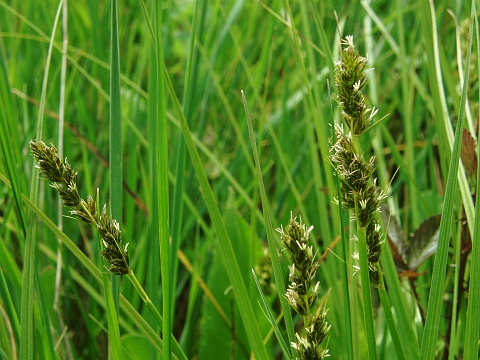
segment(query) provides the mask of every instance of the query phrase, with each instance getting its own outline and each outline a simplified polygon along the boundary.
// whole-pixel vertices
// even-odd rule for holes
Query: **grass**
[[[474,200],[478,187],[478,85],[479,59],[477,13],[471,3],[438,1],[433,5],[426,1],[213,1],[143,2],[47,1],[41,8],[32,1],[0,1],[0,225],[0,359],[67,359],[126,358],[251,359],[296,358],[291,343],[301,328],[301,317],[289,308],[285,298],[289,259],[275,229],[288,223],[291,211],[308,226],[314,225],[310,238],[316,258],[322,260],[316,276],[320,283],[317,300],[328,308],[329,337],[322,344],[334,359],[420,359],[478,359],[479,328],[479,212]],[[336,93],[334,71],[342,37],[353,34],[357,50],[368,55],[369,81],[363,91],[369,104],[379,109],[378,122],[357,140],[366,159],[374,155],[378,188],[387,190],[382,229],[389,229],[380,260],[383,288],[363,287],[369,276],[353,274],[356,226],[332,199],[340,192],[328,155],[333,123],[343,119],[332,95]],[[105,204],[119,222],[124,244],[128,243],[130,273],[123,276],[109,275],[101,254],[103,244],[94,227],[74,220],[58,203],[58,193],[39,177],[27,145],[32,138],[55,144],[78,173],[78,189],[82,198],[98,196],[98,206]]]

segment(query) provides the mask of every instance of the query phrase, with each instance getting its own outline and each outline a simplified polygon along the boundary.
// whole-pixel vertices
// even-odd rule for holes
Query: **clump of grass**
[[[84,222],[94,224],[102,240],[103,248],[101,251],[102,256],[110,265],[107,270],[113,274],[121,275],[128,274],[130,270],[128,252],[127,250],[128,244],[122,245],[121,235],[119,223],[108,214],[105,205],[101,213],[96,210],[98,206],[91,196],[87,196],[87,200],[82,199],[78,192],[77,183],[77,173],[66,160],[59,157],[57,150],[53,144],[49,147],[43,141],[31,140],[29,144],[32,154],[37,162],[36,166],[43,177],[52,182],[51,186],[57,190],[64,206],[72,208],[70,213],[78,219]]]
[[[328,349],[323,349],[321,343],[326,336],[331,327],[326,320],[327,309],[324,307],[319,307],[317,312],[313,311],[318,294],[319,282],[315,282],[316,271],[319,265],[315,260],[313,249],[309,242],[309,235],[313,228],[313,225],[307,229],[306,225],[302,223],[301,218],[298,223],[296,219],[292,215],[289,224],[284,228],[282,227],[277,230],[280,234],[283,243],[288,251],[291,262],[289,277],[289,284],[285,296],[294,310],[303,317],[305,335],[301,335],[297,332],[295,335],[297,341],[292,343],[292,347],[296,349],[299,359],[323,359],[328,356]]]

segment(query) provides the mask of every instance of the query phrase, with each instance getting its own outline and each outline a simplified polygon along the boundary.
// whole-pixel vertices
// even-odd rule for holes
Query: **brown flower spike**
[[[117,221],[111,219],[107,213],[105,205],[100,217],[96,210],[97,206],[93,198],[89,195],[86,201],[81,198],[78,192],[77,185],[77,172],[73,170],[67,160],[59,157],[57,150],[53,144],[49,147],[43,141],[31,140],[29,144],[32,154],[37,163],[36,168],[38,168],[41,175],[52,182],[51,186],[57,190],[64,206],[72,208],[70,213],[80,220],[89,223],[95,224],[102,240],[103,247],[101,253],[105,260],[110,263],[109,272],[120,275],[129,273],[129,261],[127,249],[128,245],[122,246],[119,225]]]

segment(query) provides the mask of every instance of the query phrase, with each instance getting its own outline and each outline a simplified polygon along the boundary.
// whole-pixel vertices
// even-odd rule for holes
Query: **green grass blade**
[[[111,5],[111,11],[110,76],[110,103],[109,134],[109,194],[112,218],[121,220],[123,217],[123,176],[122,125],[120,95],[120,69],[118,25],[117,0],[112,0]],[[107,317],[113,356],[120,360],[121,352],[118,324],[115,313],[119,307],[120,281],[120,277],[113,275],[111,277],[111,285],[107,280],[104,275],[102,275],[107,307]],[[112,285],[112,289],[106,289]],[[108,298],[113,295],[112,299]],[[113,308],[109,307],[113,304]]]
[[[122,126],[120,94],[120,67],[119,50],[118,27],[117,0],[112,0],[111,5],[111,17],[112,21],[111,30],[111,49],[110,60],[111,64],[110,71],[110,100],[109,153],[109,164],[110,174],[109,178],[110,184],[110,202],[113,219],[122,219],[123,189],[123,162],[122,139]]]
[[[18,211],[24,238],[27,230],[26,215],[22,206],[20,180],[19,177],[20,171],[16,164],[22,163],[16,158],[11,145],[10,139],[18,137],[13,135],[12,132],[16,130],[11,126],[16,124],[16,115],[13,110],[13,104],[5,59],[3,57],[0,61],[0,142],[5,166],[10,180],[12,184],[12,188],[13,194]]]
[[[157,98],[156,97],[157,104],[158,138],[159,164],[158,170],[159,204],[160,250],[162,283],[163,305],[163,328],[164,342],[163,355],[165,360],[171,359],[171,345],[172,341],[171,337],[172,321],[171,300],[170,246],[169,219],[169,193],[168,170],[168,139],[166,109],[166,96],[164,74],[163,67],[164,69],[164,44],[162,27],[164,26],[163,9],[163,3],[157,3],[155,7],[156,11],[156,25],[155,32],[156,36]]]
[[[388,288],[388,293],[390,301],[395,311],[401,342],[403,344],[407,359],[417,359],[420,353],[418,341],[414,327],[414,317],[408,315],[407,302],[399,280],[393,259],[393,256],[389,246],[384,246],[381,257],[381,262],[382,268],[385,274],[385,278]]]
[[[450,360],[454,360],[458,351],[458,338],[457,333],[459,325],[458,312],[458,307],[454,306],[452,310],[451,316],[452,320],[450,332],[449,350],[448,359]],[[454,264],[461,264],[460,258],[461,256],[462,226],[458,226],[453,230],[457,230],[455,236],[452,230],[452,237],[454,257]],[[460,266],[456,266],[454,271],[452,275],[453,280],[453,284],[452,303],[456,305],[459,301],[459,290],[460,286],[463,286],[463,280],[461,284],[460,275]],[[461,218],[463,210],[461,207],[457,211],[458,218]]]
[[[172,302],[174,294],[170,289],[174,274],[170,271],[171,251],[168,241],[169,236],[168,171],[168,159],[166,134],[165,95],[163,77],[163,40],[162,29],[163,25],[161,4],[153,4],[152,10],[154,21],[150,20],[143,6],[144,15],[148,22],[151,33],[153,46],[150,50],[151,55],[149,67],[150,74],[148,85],[149,91],[148,114],[148,140],[150,191],[151,204],[150,215],[150,240],[148,244],[150,256],[147,261],[148,271],[146,278],[148,293],[156,293],[161,272],[162,286],[162,298],[149,299],[146,294],[142,295],[152,316],[150,323],[154,321],[159,325],[163,335],[165,345],[161,352],[166,359],[171,356],[172,341],[170,336],[165,336],[167,328],[171,329],[173,311]],[[184,354],[175,339],[173,339],[173,347],[176,353]],[[164,319],[160,316],[155,305],[163,307]],[[135,277],[137,291],[141,290],[140,294],[145,293]]]
[[[163,326],[163,319],[159,312],[142,287],[138,281],[132,270],[128,275],[130,280],[142,298],[148,309],[154,318],[156,323],[161,327]],[[176,340],[172,335],[173,342],[172,343],[172,347],[174,351],[174,357],[186,360],[187,358],[185,354]]]
[[[289,340],[290,343],[295,342],[295,335],[292,317],[291,316],[291,309],[285,296],[286,290],[284,280],[279,261],[270,210],[263,180],[262,172],[257,149],[253,127],[245,97],[242,90],[242,97],[244,104],[248,127],[250,140],[251,145],[256,168],[256,175],[259,186],[266,227],[267,238],[269,247],[276,284],[277,284],[278,294],[285,320],[285,324]],[[286,356],[292,356],[292,351],[290,348],[290,353],[284,354]]]
[[[0,290],[2,302],[4,305],[7,316],[10,321],[13,330],[13,334],[16,342],[18,343],[20,336],[20,324],[17,313],[15,307],[13,303],[12,295],[5,280],[4,273],[4,269],[0,265]]]
[[[434,359],[437,341],[443,298],[445,278],[445,271],[447,264],[451,225],[453,218],[457,183],[456,179],[458,174],[460,153],[463,130],[463,126],[465,118],[465,109],[467,93],[467,83],[469,76],[469,67],[470,61],[473,30],[473,23],[475,6],[473,1],[470,22],[470,35],[465,70],[465,75],[461,99],[460,112],[456,128],[455,136],[448,174],[447,183],[445,191],[445,199],[440,226],[440,230],[436,255],[434,264],[424,332],[422,340],[420,359]]]
[[[263,304],[264,311],[271,325],[279,343],[283,353],[283,355],[287,357],[287,359],[292,359],[291,353],[291,349],[287,345],[276,322],[272,312],[269,307],[267,300],[266,300],[254,270],[252,270],[252,273],[259,292],[260,293]]]
[[[175,174],[175,186],[173,191],[172,204],[171,236],[172,240],[170,256],[172,267],[171,283],[174,287],[177,283],[178,271],[178,260],[177,253],[180,246],[184,202],[183,198],[185,185],[186,149],[182,133],[179,132],[177,140]],[[194,12],[192,23],[192,29],[190,34],[188,56],[186,66],[186,72],[183,97],[182,109],[188,122],[190,122],[193,111],[193,92],[197,77],[198,61],[197,51],[195,47],[196,32],[197,28],[201,29],[204,17],[201,16],[206,5],[206,1],[195,1]],[[172,313],[175,309],[175,292],[172,290]]]
[[[29,228],[27,234],[24,251],[25,252],[22,282],[21,312],[20,321],[21,325],[20,342],[20,360],[33,358],[33,344],[34,340],[33,325],[33,306],[34,278],[35,241],[36,225],[32,224]]]
[[[429,79],[431,83],[432,95],[434,103],[434,117],[436,121],[436,126],[440,143],[448,145],[446,150],[444,146],[440,147],[441,158],[450,159],[453,152],[454,142],[454,136],[446,102],[446,95],[443,86],[441,68],[439,61],[439,54],[438,39],[434,6],[433,2],[421,1],[419,11],[423,25],[425,46],[428,62],[431,65],[427,67],[429,74]],[[460,165],[460,171],[456,174],[462,199],[464,206],[470,235],[473,236],[474,220],[474,207],[463,165]],[[467,75],[465,72],[465,79],[468,79]]]
[[[401,342],[397,325],[396,325],[393,314],[383,281],[383,277],[381,275],[381,288],[379,288],[379,294],[385,316],[390,333],[395,349],[398,360],[405,360],[407,359],[405,355],[404,348],[407,344]],[[377,264],[377,269],[381,272],[379,264]]]
[[[40,276],[38,271],[36,268],[34,277],[36,292],[38,296],[38,317],[35,313],[35,322],[38,323],[39,333],[43,335],[40,340],[42,344],[43,356],[44,360],[56,359],[55,352],[55,347],[53,341],[52,334],[50,330],[52,326],[50,322],[49,314],[45,303],[46,298],[42,288],[42,284],[40,281]]]
[[[34,337],[33,314],[34,304],[33,300],[36,240],[37,231],[36,224],[32,216],[29,219],[30,226],[25,242],[22,284],[21,311],[21,315],[20,360],[33,358]],[[42,88],[37,120],[37,138],[41,138],[43,127],[43,117],[44,115],[49,71],[52,54],[55,35],[63,4],[63,0],[61,0],[58,5],[57,10],[52,28],[52,34],[50,39],[44,71],[44,76],[42,84]],[[30,195],[34,201],[38,201],[37,197],[38,185],[38,178],[34,177],[31,183],[31,188]],[[34,174],[38,173],[34,170]]]
[[[208,180],[196,147],[193,141],[191,133],[172,85],[167,72],[165,78],[168,91],[173,102],[176,113],[180,121],[182,131],[195,171],[197,177],[200,184],[205,202],[218,238],[219,249],[226,265],[226,269],[234,290],[237,302],[247,334],[251,348],[257,358],[262,359],[268,359],[268,354],[266,348],[262,341],[262,337],[260,331],[248,294],[247,290],[240,271],[230,239],[224,224],[212,190]]]
[[[157,147],[159,142],[158,137],[159,133],[158,126],[157,100],[158,95],[157,80],[157,76],[158,66],[156,58],[156,38],[152,37],[152,45],[150,49],[148,91],[149,90],[147,119],[148,139],[148,170],[147,175],[149,179],[149,190],[147,193],[151,201],[149,211],[150,215],[149,220],[149,236],[150,240],[147,245],[149,256],[147,260],[146,289],[147,293],[151,294],[156,293],[160,279],[160,248],[160,229],[159,214],[160,210],[159,187],[159,170],[159,151]],[[151,299],[151,300],[159,310],[162,306],[162,300],[159,296]],[[148,320],[152,327],[155,323],[154,317],[149,317]],[[154,4],[152,4],[152,12],[154,8]],[[163,327],[163,323],[159,326]]]
[[[108,325],[108,331],[109,341],[111,345],[112,355],[112,359],[123,359],[123,357],[120,339],[120,333],[118,323],[117,313],[111,286],[109,279],[110,277],[108,273],[104,272],[102,274],[102,281],[105,294],[104,293],[106,304],[106,313]]]
[[[472,252],[469,271],[470,275],[468,292],[469,298],[467,310],[465,335],[464,352],[464,360],[473,360],[477,359],[478,353],[478,343],[480,328],[480,323],[478,320],[480,317],[480,206],[477,200],[475,208],[475,222],[474,235],[472,239]],[[480,68],[480,42],[478,18],[476,15],[475,19],[477,58],[477,73]],[[477,139],[477,181],[476,194],[480,194],[480,155],[480,143]],[[476,137],[480,140],[480,132]]]

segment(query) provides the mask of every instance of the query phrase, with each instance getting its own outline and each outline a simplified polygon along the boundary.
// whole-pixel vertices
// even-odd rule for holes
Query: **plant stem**
[[[360,260],[360,272],[363,303],[363,307],[365,326],[366,335],[368,347],[369,360],[377,360],[376,347],[372,303],[370,289],[369,269],[368,264],[367,256],[366,233],[366,229],[358,225],[358,220],[357,222],[357,228],[358,248]],[[355,213],[358,219],[359,209],[359,205],[357,201],[355,203]]]

